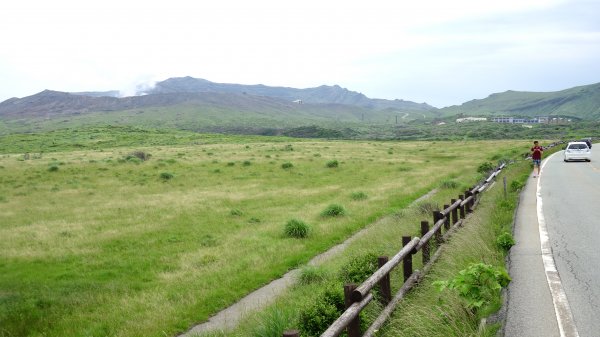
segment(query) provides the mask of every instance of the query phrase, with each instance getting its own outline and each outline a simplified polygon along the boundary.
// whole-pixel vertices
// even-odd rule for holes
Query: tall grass
[[[95,151],[65,151],[24,159],[23,154],[3,154],[0,158],[0,238],[0,325],[5,335],[90,336],[155,336],[174,335],[207,318],[251,291],[310,259],[384,214],[389,214],[434,187],[433,182],[452,176],[473,173],[482,159],[476,149],[489,148],[491,143],[441,143],[424,155],[415,150],[422,146],[418,143],[286,141],[294,149],[289,151],[279,140],[232,138],[195,145],[105,148]],[[281,225],[291,218],[301,218],[310,223],[314,234],[303,240],[289,240],[281,236]],[[328,205],[342,202],[356,189],[369,196],[368,202],[351,202],[345,217],[321,217],[320,213]],[[333,170],[314,160],[312,153],[319,153],[324,157],[334,157],[345,164]],[[147,160],[136,162],[121,159],[135,150],[153,154]],[[435,161],[436,151],[465,154],[440,162]],[[227,166],[223,163],[251,161],[251,166]],[[293,170],[281,170],[280,164],[294,162]],[[494,146],[513,147],[512,142],[494,142]],[[57,163],[58,170],[49,173],[48,164]],[[390,156],[386,154],[391,146],[398,155]],[[161,173],[169,173],[172,178],[161,178]],[[412,169],[400,171],[399,166]]]

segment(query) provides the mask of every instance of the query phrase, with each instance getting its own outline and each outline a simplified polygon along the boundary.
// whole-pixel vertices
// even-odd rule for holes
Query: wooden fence
[[[344,285],[344,294],[346,307],[345,311],[320,337],[337,337],[346,329],[349,337],[372,337],[380,329],[398,304],[411,289],[421,280],[441,254],[441,245],[474,209],[478,202],[478,196],[490,186],[497,176],[506,165],[502,164],[494,170],[486,180],[461,194],[457,199],[453,199],[440,211],[433,211],[433,226],[427,221],[421,221],[421,237],[402,236],[403,248],[394,256],[390,260],[387,256],[378,257],[379,269],[360,285],[350,284]],[[359,314],[374,298],[370,291],[377,286],[381,293],[380,300],[384,308],[378,317],[364,333],[361,332]],[[404,282],[396,294],[392,297],[390,280],[390,272],[397,267],[402,262]],[[423,271],[413,270],[412,264],[413,255],[421,251]],[[300,337],[299,330],[288,330],[283,333],[283,337]],[[432,239],[435,243],[435,254],[431,256],[433,246]]]

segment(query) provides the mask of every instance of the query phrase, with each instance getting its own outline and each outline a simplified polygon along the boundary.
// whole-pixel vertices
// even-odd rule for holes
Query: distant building
[[[506,117],[492,117],[492,122],[502,123],[521,124],[533,124],[548,123],[550,118],[546,117],[536,117],[528,119],[524,118]]]
[[[456,123],[470,122],[483,121],[487,121],[487,118],[473,117],[466,117],[464,118],[460,118],[456,119]]]

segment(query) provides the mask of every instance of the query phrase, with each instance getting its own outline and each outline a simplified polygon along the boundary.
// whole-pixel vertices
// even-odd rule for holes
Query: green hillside
[[[576,87],[556,92],[525,92],[511,91],[493,94],[486,98],[467,102],[459,106],[452,106],[439,110],[444,116],[458,115],[470,115],[496,116],[505,115],[530,117],[539,116],[562,116],[588,120],[600,120],[600,83]]]
[[[71,112],[67,109],[57,110],[53,113],[44,113],[50,109],[45,105],[27,113],[22,112],[0,115],[0,134],[31,132],[41,132],[66,128],[75,128],[85,126],[112,125],[137,126],[149,128],[165,128],[204,132],[232,133],[241,134],[284,135],[298,128],[315,125],[325,129],[338,130],[353,130],[351,134],[366,129],[392,127],[396,125],[433,116],[433,112],[425,111],[402,111],[392,108],[380,110],[357,106],[337,104],[297,104],[269,98],[246,95],[222,95],[215,99],[195,99],[168,105],[139,105],[134,108],[124,109],[120,108],[110,111],[95,110]],[[318,137],[329,136],[318,133]],[[350,136],[346,131],[344,138]]]

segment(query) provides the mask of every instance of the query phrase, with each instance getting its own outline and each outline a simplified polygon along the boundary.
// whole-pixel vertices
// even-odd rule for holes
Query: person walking
[[[537,140],[533,142],[534,146],[531,149],[531,153],[532,161],[534,166],[533,173],[533,178],[539,177],[541,168],[540,168],[543,149],[539,144]],[[536,173],[537,170],[537,175]]]

